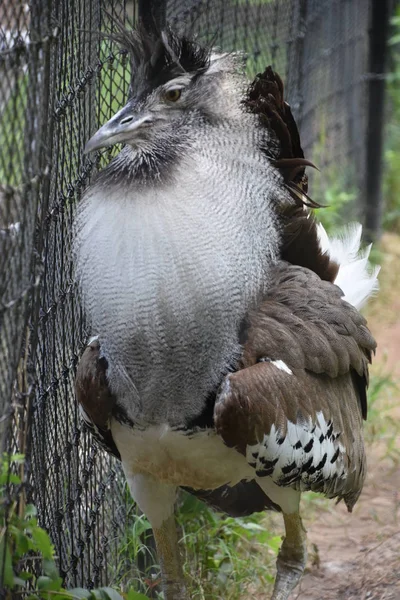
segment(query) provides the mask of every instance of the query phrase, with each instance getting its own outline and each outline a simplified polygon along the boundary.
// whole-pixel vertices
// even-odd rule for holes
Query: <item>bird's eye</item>
[[[182,92],[182,90],[178,88],[174,88],[176,89],[172,89],[165,92],[165,99],[171,102],[175,102],[179,100],[181,96]]]

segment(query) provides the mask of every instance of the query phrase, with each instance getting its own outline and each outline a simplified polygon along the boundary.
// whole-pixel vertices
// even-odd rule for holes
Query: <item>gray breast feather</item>
[[[158,186],[123,188],[110,185],[105,189],[90,189],[83,200],[76,219],[76,264],[86,309],[110,367],[109,376],[111,388],[130,408],[132,420],[167,421],[178,426],[201,412],[207,394],[219,381],[226,368],[239,355],[238,328],[243,317],[265,291],[270,267],[277,257],[279,234],[272,203],[278,201],[282,193],[279,176],[257,149],[252,136],[224,127],[201,132],[188,155],[184,157],[171,182]]]

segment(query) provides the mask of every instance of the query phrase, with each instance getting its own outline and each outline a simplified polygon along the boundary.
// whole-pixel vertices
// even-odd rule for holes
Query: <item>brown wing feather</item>
[[[304,159],[304,155],[301,145],[298,129],[289,105],[284,99],[284,88],[282,80],[274,70],[269,65],[262,74],[258,74],[250,86],[244,104],[249,111],[258,115],[262,125],[267,128],[277,142],[278,146],[278,153],[273,162],[279,167],[286,181],[298,184],[302,192],[307,193],[308,181],[304,166],[313,166],[311,162]]]
[[[250,313],[248,321],[247,341],[244,347],[242,362],[244,367],[250,366],[267,355],[272,359],[281,359],[288,363],[289,367],[304,369],[317,373],[325,373],[333,378],[352,369],[360,376],[367,378],[371,352],[375,349],[376,344],[366,325],[366,320],[353,306],[342,300],[343,293],[339,287],[322,280],[314,273],[305,268],[281,262],[275,268],[272,274],[270,287],[264,301],[258,309]],[[366,418],[366,406],[362,405],[362,414]]]
[[[75,386],[77,399],[82,409],[82,414],[86,426],[100,445],[110,453],[120,459],[120,455],[110,432],[109,424],[116,401],[115,397],[110,391],[106,374],[108,365],[106,359],[101,357],[99,340],[93,340],[86,348],[78,364]]]
[[[252,457],[249,461],[258,477],[269,476],[280,486],[291,486],[302,491],[311,490],[324,493],[328,498],[343,498],[351,511],[361,491],[365,476],[366,461],[361,431],[361,417],[358,397],[350,372],[333,379],[325,374],[316,375],[300,369],[293,369],[291,375],[276,368],[272,362],[263,362],[228,376],[229,385],[223,386],[215,407],[215,427],[227,445],[246,455],[248,446],[252,446]],[[271,437],[274,444],[291,444],[291,450],[277,474],[275,470],[280,454],[262,453],[271,443]],[[329,458],[319,450],[318,459],[315,458],[315,448],[323,435],[322,442],[331,444],[332,448]],[[313,430],[318,424],[317,413],[322,413],[329,431]],[[323,466],[333,461],[335,469],[328,477],[324,477]],[[289,422],[300,432],[297,438],[289,438]],[[344,446],[345,452],[339,457],[339,443]],[[346,399],[342,407],[338,406],[341,399]],[[306,442],[302,442],[302,436],[307,433]],[[273,424],[275,433],[270,432]]]
[[[215,404],[215,427],[226,443],[246,455],[249,446],[255,446],[254,467],[259,474],[272,476],[278,484],[322,491],[330,497],[344,498],[350,510],[360,493],[365,474],[365,457],[362,436],[362,417],[366,415],[366,400],[365,391],[368,379],[368,365],[375,343],[363,318],[356,309],[341,299],[342,293],[340,289],[304,268],[280,263],[273,274],[273,283],[267,297],[258,310],[250,314],[241,370],[227,377]],[[280,448],[287,456],[287,464],[281,461]]]
[[[284,86],[278,74],[276,74],[269,65],[262,74],[258,74],[249,88],[244,104],[247,110],[259,116],[260,124],[268,130],[278,147],[272,162],[281,172],[290,195],[287,204],[281,207],[281,215],[283,223],[283,235],[281,257],[290,263],[306,267],[314,271],[323,279],[333,282],[338,272],[338,265],[327,256],[321,252],[315,218],[305,209],[305,205],[314,208],[321,207],[307,195],[308,187],[308,178],[305,172],[305,166],[315,166],[305,158],[301,145],[299,132],[289,104],[284,100]]]

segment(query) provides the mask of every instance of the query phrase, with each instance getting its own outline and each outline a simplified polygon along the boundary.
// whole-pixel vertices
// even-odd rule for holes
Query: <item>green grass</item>
[[[160,569],[157,556],[146,544],[146,539],[151,533],[152,528],[146,516],[140,512],[137,506],[133,504],[128,487],[126,485],[126,504],[131,506],[131,514],[129,514],[127,519],[129,523],[124,538],[120,541],[118,554],[116,562],[117,564],[112,581],[115,586],[123,588],[122,590],[132,589],[138,592],[147,594],[155,587],[160,584]],[[144,572],[139,571],[138,564],[144,565]]]
[[[180,492],[177,514],[181,551],[184,561],[184,570],[188,588],[189,597],[194,600],[239,600],[247,590],[258,588],[263,591],[272,585],[276,558],[281,542],[281,537],[270,532],[263,523],[266,514],[261,513],[245,518],[233,518],[217,513],[196,498],[184,492]],[[136,514],[120,549],[119,565],[114,580],[116,586],[124,582],[122,589],[132,589],[148,593],[153,587],[153,597],[162,598],[161,594],[156,592],[154,588],[160,586],[160,573],[156,555],[151,553],[145,544],[145,535],[152,529],[146,517]],[[139,573],[136,565],[141,554],[149,566],[145,573]]]
[[[218,514],[189,494],[183,494],[178,516],[178,522],[182,531],[182,539],[185,558],[185,570],[189,587],[189,596],[194,600],[238,600],[255,587],[265,590],[273,581],[276,557],[282,538],[268,531],[263,524],[264,514],[260,513],[244,518],[233,518]]]

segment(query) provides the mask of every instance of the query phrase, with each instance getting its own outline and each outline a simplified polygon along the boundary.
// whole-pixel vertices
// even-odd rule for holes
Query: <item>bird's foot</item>
[[[297,585],[304,571],[305,563],[301,563],[292,561],[283,562],[278,559],[277,564],[277,574],[275,582],[273,594],[270,600],[287,600],[291,592]]]
[[[279,553],[277,561],[277,575],[271,600],[287,600],[291,592],[297,585],[303,573],[307,561],[306,535],[299,514],[284,515],[286,535]]]

